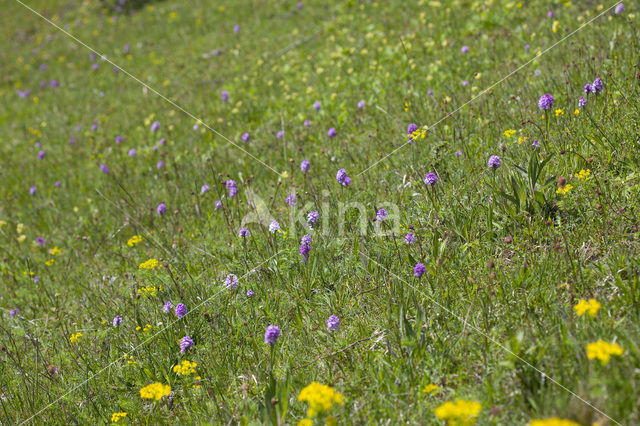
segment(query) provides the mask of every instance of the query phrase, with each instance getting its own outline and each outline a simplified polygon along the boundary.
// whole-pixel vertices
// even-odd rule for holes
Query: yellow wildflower
[[[602,340],[598,340],[600,341],[589,343],[586,348],[587,354],[587,359],[596,359],[600,360],[603,365],[607,363],[610,359],[612,355],[617,356],[622,355],[624,351],[622,347],[621,347],[615,343],[609,343]]]
[[[179,365],[175,365],[173,368],[173,372],[174,372],[180,375],[184,375],[195,374],[196,372],[197,363],[195,362],[190,362],[187,360],[183,360],[181,364]]]
[[[330,410],[334,403],[341,405],[343,402],[341,393],[335,391],[335,389],[329,386],[321,384],[317,382],[313,382],[303,389],[298,396],[298,401],[309,403],[309,408],[307,413],[308,417],[314,417],[323,412]]]
[[[564,115],[564,111],[561,109],[556,109],[555,111],[555,115],[556,117],[560,115]]]
[[[447,420],[447,424],[451,426],[456,426],[471,425],[475,424],[482,407],[480,403],[473,401],[468,401],[461,399],[459,399],[453,402],[450,401],[446,402],[435,409],[435,415],[441,420]]]
[[[45,262],[46,267],[47,266],[51,266],[54,263],[55,259],[53,258],[50,259]]]
[[[25,229],[25,225],[23,223],[19,223],[16,227],[16,233],[20,234],[23,233],[24,229]]]
[[[580,426],[579,423],[570,420],[558,418],[554,417],[555,418],[539,419],[535,419],[530,422],[528,426]]]
[[[580,114],[580,110],[579,109],[575,109],[574,111],[574,115],[578,115]]]
[[[152,270],[156,269],[159,265],[159,261],[157,259],[153,258],[144,262],[139,265],[139,269],[143,269]]]
[[[556,190],[556,194],[566,195],[572,188],[573,190],[573,186],[569,184],[568,184],[563,187]]]
[[[559,21],[558,22],[557,20],[553,22],[552,29],[553,33],[556,33],[561,27]]]
[[[146,286],[141,288],[137,290],[138,294],[139,294],[143,296],[155,296],[157,293],[157,288],[154,286],[148,285]]]
[[[111,418],[111,422],[116,423],[127,416],[127,413],[125,412],[115,412],[117,413],[113,413]]]
[[[82,333],[81,333],[77,332],[79,333],[72,334],[69,339],[71,343],[75,343],[83,336]]]
[[[516,130],[512,129],[507,129],[509,130],[505,130],[503,133],[505,137],[510,138],[516,133]]]
[[[131,247],[133,247],[139,243],[143,240],[142,236],[138,235],[134,235],[127,241],[127,245]]]
[[[591,178],[590,174],[590,169],[585,169],[587,170],[582,169],[576,174],[575,175],[576,178],[581,179],[590,180]]]
[[[298,424],[298,426],[313,426],[313,421],[310,419],[304,418],[306,419],[302,419]]]
[[[171,393],[171,387],[168,385],[164,385],[160,383],[156,382],[148,385],[140,389],[140,397],[144,399],[154,400],[157,401]]]
[[[422,391],[424,393],[429,393],[433,394],[434,393],[440,388],[438,385],[433,384],[429,384],[425,386]]]
[[[586,312],[592,319],[597,313],[601,306],[601,304],[596,300],[592,298],[587,301],[582,298],[574,307],[575,312],[578,316],[582,316]]]
[[[54,256],[62,252],[62,249],[55,246],[49,250],[49,253],[53,256]]]

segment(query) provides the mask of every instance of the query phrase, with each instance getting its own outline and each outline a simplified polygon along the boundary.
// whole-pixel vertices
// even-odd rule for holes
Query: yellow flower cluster
[[[509,130],[505,130],[503,133],[505,137],[510,138],[516,133],[516,130],[512,129],[507,129]]]
[[[555,110],[555,115],[556,117],[560,115],[564,115],[564,111],[562,109],[559,109]]]
[[[142,236],[138,235],[134,235],[127,241],[127,245],[130,247],[133,247],[140,243],[143,239]]]
[[[420,128],[411,133],[411,135],[409,136],[411,140],[417,140],[418,138],[423,139],[426,137],[427,127],[428,126],[423,126],[423,127],[421,130]]]
[[[143,328],[139,326],[136,327],[136,331],[138,331],[143,330],[141,331],[145,332],[151,329],[153,327],[149,324],[146,324],[144,328]]]
[[[535,419],[530,422],[528,426],[580,426],[579,423],[570,420],[558,418],[554,417],[555,418],[539,419]]]
[[[125,359],[127,359],[127,364],[131,365],[132,364],[137,364],[137,361],[135,361],[132,355],[124,354],[123,357]]]
[[[82,333],[78,333],[72,334],[69,339],[71,343],[75,343],[83,336]]]
[[[140,389],[140,397],[144,399],[154,400],[157,401],[171,393],[171,388],[169,385],[165,385],[157,382],[148,385]]]
[[[425,386],[422,391],[424,393],[428,393],[432,394],[436,392],[440,387],[437,385],[433,384],[429,384]]]
[[[463,426],[475,424],[478,416],[482,408],[481,404],[475,401],[470,401],[459,399],[453,402],[450,401],[446,402],[435,409],[435,415],[441,420],[446,420],[448,425],[453,426]]]
[[[567,184],[563,186],[565,187],[560,187],[556,190],[556,194],[566,195],[572,188],[573,190],[573,186],[569,184]]]
[[[589,343],[586,348],[587,354],[587,359],[596,359],[600,360],[603,365],[607,363],[610,359],[612,355],[614,356],[618,356],[622,355],[624,351],[622,347],[615,343],[609,343],[602,340],[598,340],[600,341]]]
[[[583,170],[585,169],[581,170],[576,174],[575,175],[576,178],[580,179],[591,180],[590,171],[589,169]]]
[[[157,259],[153,258],[144,262],[139,265],[139,269],[153,270],[157,268],[159,266],[159,262]]]
[[[173,368],[173,372],[174,372],[180,375],[184,375],[195,374],[196,372],[197,363],[195,362],[190,362],[187,360],[183,360],[181,364],[179,365],[175,365]]]
[[[601,304],[596,300],[592,298],[587,301],[585,299],[581,299],[574,307],[575,312],[579,317],[586,313],[591,317],[595,317],[601,306]]]
[[[154,287],[156,286],[147,285],[147,286],[141,288],[137,290],[138,294],[142,295],[143,296],[155,296],[157,293],[157,291],[162,291],[162,286],[159,286],[159,288]]]
[[[57,247],[58,246],[55,246],[49,250],[49,253],[53,256],[54,256],[62,252],[62,249]]]
[[[341,393],[335,391],[335,389],[329,386],[321,384],[317,382],[313,382],[302,390],[298,396],[298,401],[309,403],[309,408],[307,413],[308,417],[314,417],[323,412],[330,410],[334,403],[342,405],[343,401]]]
[[[111,418],[111,422],[116,423],[120,420],[125,418],[127,415],[127,413],[125,412],[115,412],[117,413],[113,413]]]

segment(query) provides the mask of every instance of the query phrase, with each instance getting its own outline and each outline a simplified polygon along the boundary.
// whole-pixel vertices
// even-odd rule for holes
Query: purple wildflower
[[[357,109],[360,110],[364,108],[365,106],[365,102],[366,101],[362,100],[360,101],[359,101],[357,105]]]
[[[600,78],[596,78],[593,83],[592,86],[593,92],[594,94],[598,94],[602,92],[603,90],[603,83],[601,79]]]
[[[19,97],[23,99],[29,96],[30,92],[29,90],[18,90],[17,93]]]
[[[162,309],[165,314],[168,314],[171,310],[173,306],[171,302],[169,301],[167,301],[163,306],[163,308]]]
[[[298,2],[297,5],[297,9],[300,10],[303,8],[303,4],[302,2]]]
[[[379,209],[377,212],[376,216],[376,220],[379,221],[383,221],[387,218],[388,214],[388,212],[384,209]]]
[[[103,163],[101,164],[100,165],[100,169],[103,173],[108,174],[110,173],[110,171],[107,165]]]
[[[309,171],[310,167],[310,163],[308,159],[305,159],[301,162],[300,167],[301,171],[306,173],[307,172]]]
[[[158,121],[154,121],[156,122],[153,122],[150,128],[150,129],[152,132],[156,132],[160,127],[160,123]]]
[[[254,296],[255,293],[250,289],[246,292],[246,296],[250,298]]]
[[[306,235],[302,237],[299,252],[303,257],[303,262],[307,262],[305,261],[308,260],[310,251],[311,249],[311,243],[313,240],[311,236],[310,235]]]
[[[295,194],[292,193],[287,196],[285,200],[285,203],[292,207],[296,205],[296,198]]]
[[[222,208],[223,206],[222,202],[219,200],[217,200],[214,205],[215,205],[215,208],[218,209]]]
[[[15,317],[19,312],[19,309],[18,308],[14,308],[10,310],[10,314],[14,319]]]
[[[41,160],[45,157],[46,153],[46,152],[42,150],[38,152],[38,158]]]
[[[180,344],[180,351],[181,353],[185,353],[188,349],[194,346],[194,343],[192,339],[187,335],[186,335],[181,339]]]
[[[461,86],[466,86],[470,84],[468,80],[464,80],[461,84],[463,85]]]
[[[235,290],[238,286],[238,278],[233,274],[228,274],[223,283],[224,286],[230,290]]]
[[[157,207],[157,213],[161,215],[166,213],[166,207],[165,203],[160,203]]]
[[[280,230],[280,224],[275,220],[271,222],[269,226],[269,232],[274,233],[275,233]]]
[[[537,139],[534,139],[532,143],[532,145],[536,148],[540,148],[540,145]]]
[[[552,95],[550,94],[545,94],[540,97],[540,98],[538,102],[538,105],[541,110],[548,110],[552,107],[554,103],[554,99]]]
[[[327,135],[331,138],[335,137],[337,134],[337,130],[334,128],[330,128],[327,133]]]
[[[49,84],[51,88],[52,87],[59,87],[59,82],[56,80],[51,80]]]
[[[305,119],[303,123],[304,127],[310,127],[311,125],[311,121],[309,119]]]
[[[414,267],[414,276],[419,277],[420,277],[426,272],[426,268],[424,264],[422,263],[417,263]]]
[[[116,136],[115,141],[116,144],[120,144],[123,140],[122,136]]]
[[[246,238],[248,237],[250,233],[248,229],[243,227],[239,230],[238,234],[240,238]]]
[[[456,151],[455,155],[457,156],[455,157],[459,157],[462,156],[462,152],[460,151]]]
[[[407,245],[411,245],[415,243],[415,239],[416,240],[414,235],[413,232],[409,232],[405,235],[404,239]]]
[[[317,111],[319,111],[321,108],[321,103],[318,101],[317,101],[313,104],[313,108]]]
[[[527,43],[524,47],[525,51],[527,51],[527,53],[530,49],[530,45],[528,44]]]
[[[131,158],[132,157],[136,156],[137,152],[136,149],[132,148],[130,150],[129,148],[128,154]]]
[[[489,158],[488,162],[488,166],[489,168],[493,168],[494,170],[500,167],[501,166],[501,162],[499,157],[497,155],[493,155]]]
[[[226,181],[225,185],[228,190],[229,196],[230,197],[232,198],[236,196],[237,192],[237,185],[235,181],[231,179],[230,179]]]
[[[461,49],[461,53],[465,54],[469,52],[469,47],[467,45],[463,45]]]
[[[221,95],[221,99],[223,102],[227,102],[229,97],[229,92],[225,90],[222,90]]]
[[[344,168],[340,169],[339,169],[336,175],[336,179],[338,183],[344,186],[348,186],[350,183],[350,179],[347,174],[346,170]]]
[[[44,245],[45,241],[42,237],[37,237],[37,238],[36,242],[37,240],[38,245]]]
[[[93,63],[91,68],[93,69],[91,70],[95,70],[94,71],[99,69],[99,67],[98,63]]]
[[[279,327],[274,325],[270,325],[266,328],[264,342],[267,344],[275,345],[277,341],[280,336],[281,332]]]
[[[586,105],[586,99],[582,96],[581,96],[578,102],[579,109],[580,108],[584,108]]]
[[[201,186],[201,194],[204,194],[210,191],[210,187],[206,184],[205,184]]]
[[[241,138],[244,143],[249,142],[250,138],[250,133],[248,132],[246,132],[241,135]]]
[[[284,137],[285,133],[283,130],[281,130],[277,132],[276,136],[278,139],[282,139]]]
[[[164,167],[164,162],[162,161],[158,161],[156,165],[157,169],[160,169]]]
[[[31,186],[29,190],[30,195],[34,195],[36,193],[37,189],[37,187],[35,186]]]
[[[624,5],[623,3],[619,3],[615,8],[614,12],[615,14],[619,14],[623,12],[624,10]]]
[[[418,126],[414,123],[412,123],[408,125],[407,132],[408,136],[411,136],[418,128]]]
[[[327,330],[332,331],[338,331],[339,329],[340,323],[340,319],[335,315],[331,315],[327,320]]]
[[[237,34],[240,32],[240,26],[236,24],[235,26],[234,24],[233,31],[236,35]]]
[[[584,87],[584,93],[588,95],[589,94],[593,91],[591,84],[587,83]]]
[[[123,318],[118,315],[116,315],[113,319],[112,324],[114,328],[115,328],[122,324]]]
[[[438,178],[435,174],[430,172],[430,173],[427,174],[425,178],[424,183],[431,186],[432,185],[436,184],[438,180]]]
[[[187,310],[186,305],[182,304],[184,303],[179,303],[179,304],[175,306],[174,313],[175,316],[179,319],[183,317],[187,314]]]
[[[307,218],[307,222],[309,226],[309,228],[313,228],[313,227],[317,222],[319,219],[319,212],[316,210],[308,213]]]

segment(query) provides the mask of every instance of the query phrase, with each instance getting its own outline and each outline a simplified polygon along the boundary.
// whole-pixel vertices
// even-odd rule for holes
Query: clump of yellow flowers
[[[186,360],[183,360],[182,363],[173,367],[173,372],[174,372],[180,375],[184,375],[195,374],[196,372],[197,363],[195,362],[190,362]]]
[[[298,401],[309,403],[309,408],[307,412],[308,419],[303,420],[298,424],[301,426],[312,424],[312,418],[325,414],[332,408],[334,404],[342,405],[343,401],[342,394],[335,391],[335,389],[329,386],[321,384],[317,382],[312,382],[311,384],[302,389],[298,396]],[[326,420],[327,424],[335,424],[336,422],[335,418],[328,416]]]
[[[587,170],[582,169],[576,174],[575,175],[576,178],[581,179],[590,180],[591,178],[590,173],[591,175],[590,169],[585,169]]]
[[[591,298],[588,301],[584,299],[580,299],[580,300],[574,307],[575,312],[579,317],[586,313],[591,317],[595,317],[601,306],[601,305],[596,299]]]
[[[111,422],[116,423],[127,416],[127,413],[125,412],[115,412],[117,413],[113,413],[111,418]]]
[[[157,259],[153,258],[144,262],[139,265],[139,269],[153,270],[157,268],[159,266],[159,262]]]
[[[478,416],[482,408],[481,404],[475,401],[469,401],[461,399],[457,399],[459,400],[446,402],[435,409],[435,415],[441,420],[446,420],[448,425],[453,426],[463,426],[475,424]]]
[[[586,350],[588,359],[596,359],[600,360],[603,365],[608,363],[612,355],[613,356],[618,356],[622,355],[624,351],[622,347],[615,343],[609,343],[602,340],[598,340],[597,342],[593,342],[587,345]]]
[[[138,235],[134,235],[127,241],[127,245],[130,247],[133,247],[140,243],[143,239],[142,236]]]
[[[171,388],[169,385],[165,385],[157,382],[148,385],[140,389],[140,398],[158,401],[165,396],[169,395],[171,392]]]
[[[81,333],[77,332],[79,333],[72,334],[69,339],[71,343],[75,343],[83,336],[82,333]]]

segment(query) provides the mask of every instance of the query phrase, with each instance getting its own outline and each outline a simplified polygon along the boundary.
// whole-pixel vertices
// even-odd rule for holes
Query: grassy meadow
[[[0,424],[301,424],[394,424],[555,426],[640,424],[640,12],[637,2],[464,0],[211,0],[7,0],[2,3],[0,53]]]

